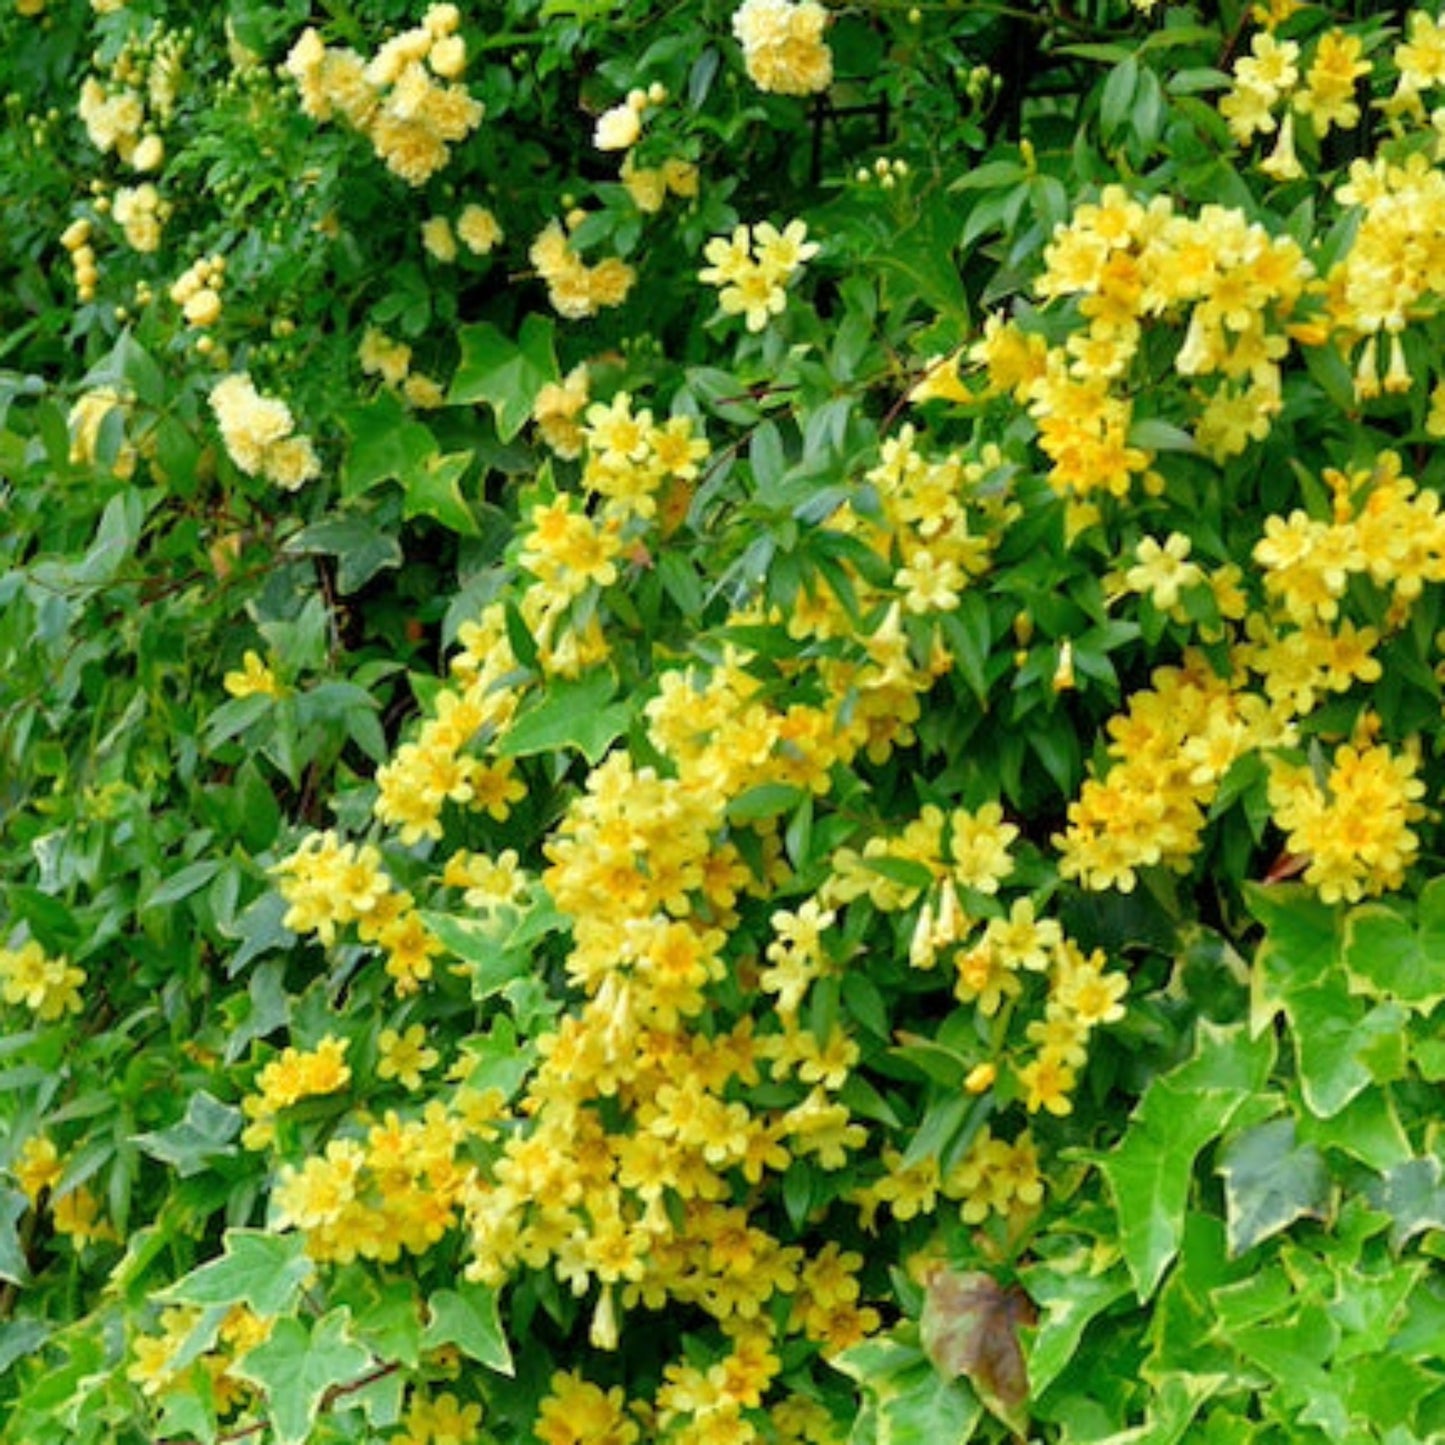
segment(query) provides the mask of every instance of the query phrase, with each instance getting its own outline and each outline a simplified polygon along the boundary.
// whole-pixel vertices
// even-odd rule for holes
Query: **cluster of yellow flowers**
[[[69,1014],[79,1013],[83,1005],[80,989],[86,981],[85,972],[62,957],[52,957],[34,940],[27,940],[17,948],[0,947],[0,994],[6,1002],[27,1007],[40,1022],[53,1022]]]
[[[294,490],[320,474],[320,463],[309,437],[294,435],[295,419],[286,402],[259,394],[248,373],[234,373],[224,378],[212,390],[208,399],[218,422],[226,449],[234,463],[249,476],[265,476],[287,490]]]
[[[232,1372],[232,1367],[248,1352],[270,1337],[274,1320],[258,1315],[246,1305],[235,1305],[208,1332],[202,1309],[186,1306],[171,1306],[160,1312],[158,1333],[137,1334],[130,1341],[132,1357],[126,1376],[147,1396],[163,1395],[191,1362],[198,1362],[208,1378],[213,1406],[221,1418],[253,1399],[253,1386]],[[212,1343],[197,1353],[196,1338],[206,1331]]]
[[[138,253],[154,253],[159,249],[164,225],[172,211],[171,203],[163,199],[156,186],[148,181],[138,186],[118,188],[109,204],[110,215],[121,228],[128,245]],[[104,210],[105,206],[99,201],[96,210]]]
[[[490,210],[475,203],[467,203],[454,222],[446,215],[435,215],[427,219],[422,226],[423,245],[435,259],[448,264],[458,259],[458,242],[474,255],[484,256],[490,253],[503,238],[502,228]]]
[[[1153,689],[1133,693],[1126,712],[1109,722],[1111,768],[1105,777],[1090,777],[1068,812],[1069,827],[1058,838],[1061,873],[1091,888],[1133,888],[1138,867],[1161,864],[1186,872],[1199,848],[1208,808],[1230,766],[1250,752],[1272,753],[1295,746],[1300,721],[1312,714],[1326,695],[1379,680],[1382,628],[1359,625],[1345,613],[1350,579],[1367,579],[1387,601],[1385,631],[1404,628],[1427,583],[1445,580],[1445,526],[1437,496],[1403,475],[1400,456],[1386,450],[1368,468],[1324,473],[1333,495],[1333,519],[1327,522],[1296,508],[1287,518],[1269,517],[1254,553],[1269,610],[1248,612],[1234,576],[1208,577],[1178,549],[1158,548],[1127,573],[1127,585],[1150,594],[1163,611],[1176,604],[1180,587],[1212,585],[1229,642],[1230,673],[1223,677],[1200,653],[1187,653],[1182,668],[1156,671]],[[1371,766],[1367,787],[1354,750],[1342,751],[1338,780],[1321,786],[1306,769],[1273,759],[1270,800],[1292,851],[1309,861],[1305,876],[1329,902],[1396,889],[1418,846],[1407,825],[1421,818],[1413,763],[1394,760],[1382,746],[1364,754]]]
[[[1323,784],[1310,766],[1277,762],[1269,774],[1269,800],[1277,824],[1288,833],[1288,852],[1307,862],[1304,877],[1325,903],[1351,902],[1403,886],[1406,869],[1415,861],[1420,843],[1410,824],[1425,817],[1425,784],[1416,775],[1419,764],[1418,746],[1396,754],[1386,747],[1346,744],[1337,749]]]
[[[585,412],[590,400],[590,377],[588,368],[584,362],[575,367],[559,382],[549,382],[540,389],[533,403],[532,418],[544,443],[561,459],[572,460],[581,456],[584,441],[581,421],[577,419]]]
[[[351,1078],[351,1069],[344,1059],[350,1042],[328,1034],[309,1053],[289,1047],[261,1070],[256,1081],[258,1092],[243,1099],[243,1112],[251,1121],[241,1135],[247,1148],[263,1149],[274,1141],[276,1117],[280,1111],[305,1098],[333,1093],[346,1087]]]
[[[1003,459],[997,447],[986,443],[977,457],[966,461],[954,454],[936,460],[923,455],[911,425],[904,425],[897,437],[884,443],[880,463],[866,474],[883,508],[873,539],[884,556],[891,544],[901,561],[894,578],[905,609],[914,614],[952,611],[970,580],[987,570],[994,545],[1010,512],[1006,502],[980,502],[984,480],[1002,473]],[[971,524],[968,509],[970,501],[983,512],[983,522]]]
[[[828,20],[827,10],[815,0],[745,0],[733,16],[732,30],[742,47],[747,74],[761,90],[780,94],[802,96],[826,90],[833,80],[833,55],[823,36]]]
[[[1184,378],[1217,379],[1206,392],[1194,435],[1203,450],[1218,461],[1242,451],[1251,439],[1261,440],[1281,405],[1280,360],[1289,348],[1285,326],[1313,273],[1293,239],[1273,236],[1235,209],[1206,205],[1196,218],[1177,214],[1169,197],[1155,197],[1147,206],[1131,198],[1121,186],[1111,185],[1056,232],[1045,252],[1046,268],[1035,287],[1043,297],[1073,296],[1085,325],[1059,346],[1037,353],[1021,377],[1014,356],[1018,343],[1001,326],[981,343],[975,354],[995,371],[994,385],[1021,393],[1039,427],[1039,445],[1052,462],[1051,481],[1064,494],[1083,496],[1098,488],[1122,497],[1153,459],[1147,451],[1127,444],[1133,409],[1124,383],[1143,343],[1145,319],[1184,320],[1185,333],[1173,365]]]
[[[393,1263],[404,1252],[422,1254],[458,1224],[460,1207],[475,1193],[477,1168],[458,1153],[464,1141],[484,1141],[495,1132],[490,1122],[503,1104],[496,1090],[483,1094],[463,1089],[456,1092],[449,1108],[434,1100],[419,1119],[403,1122],[390,1110],[359,1138],[333,1138],[322,1153],[308,1158],[300,1168],[283,1164],[272,1198],[274,1227],[304,1231],[309,1252],[315,1259],[347,1263],[359,1257]]]
[[[385,957],[385,966],[399,996],[414,993],[433,975],[433,960],[442,949],[420,918],[410,892],[394,888],[375,847],[341,843],[331,831],[310,835],[303,845],[275,868],[281,893],[289,905],[284,926],[300,934],[316,934],[326,945],[335,941],[337,928],[355,927],[361,942],[379,947]]]
[[[973,1095],[998,1088],[1025,1113],[1066,1113],[1092,1030],[1121,1016],[1125,977],[1076,945],[1026,897],[997,903],[1018,832],[997,803],[923,815],[898,836],[835,849],[817,889],[799,894],[775,816],[728,823],[735,801],[777,788],[827,795],[837,771],[865,755],[880,762],[909,737],[924,695],[950,660],[940,639],[922,665],[901,623],[907,598],[927,596],[919,615],[953,605],[924,575],[941,571],[957,592],[986,567],[999,522],[1010,514],[1002,455],[931,458],[910,427],[889,441],[867,480],[876,507],[839,507],[829,524],[900,568],[868,581],[848,562],[848,600],[821,586],[791,611],[749,602],[733,614],[741,630],[763,623],[832,643],[759,665],[741,642],[711,660],[667,664],[644,708],[649,762],[618,748],[596,765],[542,845],[543,872],[531,877],[514,852],[448,851],[439,881],[484,917],[549,901],[568,929],[563,969],[576,1001],[536,1042],[538,1059],[515,1102],[463,1087],[426,1105],[422,1120],[391,1124],[395,1165],[386,1167],[380,1126],[347,1127],[302,1165],[282,1167],[273,1200],[279,1224],[301,1230],[317,1258],[392,1257],[464,1228],[472,1278],[499,1287],[521,1270],[549,1270],[590,1308],[593,1346],[615,1348],[629,1312],[683,1305],[712,1320],[710,1354],[667,1365],[653,1397],[628,1399],[566,1371],[555,1377],[535,1430],[540,1441],[759,1439],[746,1412],[766,1408],[780,1440],[836,1440],[828,1413],[778,1384],[785,1342],[798,1335],[829,1354],[867,1337],[881,1317],[861,1296],[862,1255],[830,1243],[811,1255],[779,1234],[763,1188],[800,1162],[829,1174],[858,1163],[863,1178],[847,1198],[867,1228],[883,1205],[899,1220],[926,1216],[950,1199],[966,1223],[1027,1216],[1043,1198],[1037,1151],[1028,1128],[981,1133],[944,1178],[936,1158],[907,1164],[895,1150],[866,1165],[870,1129],[841,1098],[861,1051],[845,1022],[815,1023],[808,1008],[818,986],[846,972],[850,908],[919,909],[914,963],[925,969],[950,956],[955,996],[1003,1034],[968,1077]],[[546,677],[607,659],[596,599],[632,560],[647,562],[709,454],[689,416],[659,421],[625,392],[591,403],[585,370],[557,385],[537,414],[583,456],[579,491],[539,499],[515,546],[518,612]],[[380,771],[376,815],[406,845],[446,839],[446,803],[505,813],[523,787],[501,750],[530,684],[517,663],[507,616],[497,602],[459,632],[463,648],[421,728]],[[281,869],[288,926],[331,943],[346,924],[373,942],[398,897],[376,847],[311,838]],[[436,1061],[422,1032],[391,1038],[385,1070],[410,1089]],[[1004,1001],[1021,997],[1028,978],[1034,1023],[1012,1041]],[[899,883],[886,864],[923,863],[930,888]],[[509,780],[511,791],[477,790],[481,778]],[[876,616],[861,636],[850,607]],[[383,1179],[408,1158],[412,1174]]]
[[[483,108],[459,82],[466,66],[466,43],[459,33],[460,13],[456,4],[432,4],[420,25],[391,38],[368,60],[351,49],[327,47],[317,30],[308,28],[289,52],[285,68],[297,85],[304,113],[322,123],[338,115],[369,139],[376,153],[394,174],[413,186],[422,186],[450,161],[450,147],[466,139],[482,120]]]
[[[181,308],[183,316],[188,325],[200,329],[212,326],[219,320],[222,309],[221,291],[225,283],[226,258],[221,255],[198,258],[172,285],[169,292],[171,300]]]
[[[123,162],[139,173],[155,171],[164,160],[164,144],[160,132],[172,115],[179,92],[186,41],[180,33],[156,28],[129,38],[111,63],[106,82],[91,74],[82,84],[77,111],[93,145],[103,154],[114,152]]]
[[[77,1250],[98,1242],[113,1242],[119,1238],[114,1226],[102,1218],[100,1201],[86,1185],[79,1183],[58,1196],[55,1192],[64,1178],[65,1166],[55,1141],[44,1135],[34,1135],[25,1141],[9,1167],[9,1172],[33,1209],[41,1206],[43,1196],[49,1193],[49,1221],[56,1233],[68,1239]]]
[[[529,251],[529,259],[547,288],[549,303],[564,318],[575,320],[595,315],[600,308],[622,305],[637,279],[633,268],[618,257],[606,257],[594,264],[588,264],[571,243],[569,235],[586,217],[580,209],[569,213],[565,225],[552,220],[534,240]]]
[[[725,315],[744,315],[748,331],[760,331],[787,306],[786,288],[805,262],[818,252],[818,243],[806,241],[807,223],[794,219],[780,232],[770,222],[738,226],[730,237],[715,237],[706,244],[703,255],[710,264],[699,273],[700,279],[719,288],[719,304]]]
[[[464,1405],[452,1394],[445,1392],[433,1397],[423,1390],[415,1390],[410,1397],[402,1423],[404,1433],[390,1438],[390,1445],[467,1445],[477,1439],[482,1416],[481,1406],[473,1403]]]
[[[1247,751],[1289,741],[1289,726],[1259,698],[1236,690],[1199,652],[1189,652],[1181,666],[1156,669],[1150,689],[1133,692],[1127,710],[1108,722],[1110,768],[1105,776],[1086,779],[1078,799],[1069,805],[1067,830],[1055,838],[1061,875],[1092,889],[1133,890],[1139,868],[1160,865],[1187,872],[1198,849],[1209,806],[1230,766]]]
[[[636,166],[633,154],[629,152],[620,169],[619,178],[637,208],[645,214],[653,214],[660,211],[668,195],[683,199],[691,199],[697,196],[699,189],[699,173],[696,164],[680,158],[670,158],[657,167]]]
[[[386,386],[398,392],[408,405],[418,409],[433,409],[445,404],[445,391],[434,378],[412,368],[412,351],[409,345],[391,337],[374,327],[368,327],[364,333],[358,349],[358,359],[364,374],[380,377]]]
[[[72,222],[61,235],[61,245],[67,251],[74,269],[78,300],[83,303],[94,300],[96,286],[99,276],[94,249],[91,243],[93,231],[92,222],[87,218],[81,218]]]

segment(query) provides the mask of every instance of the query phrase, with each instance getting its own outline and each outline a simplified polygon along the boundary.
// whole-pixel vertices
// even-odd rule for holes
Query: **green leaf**
[[[273,1234],[250,1228],[234,1228],[224,1232],[224,1256],[199,1267],[163,1291],[160,1298],[167,1303],[209,1305],[245,1303],[260,1315],[279,1315],[293,1306],[305,1282],[312,1276],[314,1265],[305,1252],[305,1240],[301,1234]]]
[[[1445,1229],[1445,1186],[1442,1182],[1442,1161],[1433,1155],[1407,1160],[1393,1168],[1365,1191],[1371,1203],[1391,1219],[1391,1242],[1397,1250],[1414,1235],[1432,1229]]]
[[[1130,1293],[1129,1276],[1117,1265],[1102,1273],[1095,1273],[1095,1263],[1089,1250],[1063,1260],[1052,1260],[1023,1270],[1023,1281],[1041,1313],[1028,1359],[1028,1373],[1032,1394],[1038,1399],[1073,1359],[1087,1325],[1117,1301]]]
[[[22,1191],[7,1186],[0,1188],[0,1280],[22,1287],[29,1281],[29,1269],[24,1248],[19,1236],[18,1223],[30,1207],[29,1199]]]
[[[577,680],[552,680],[534,703],[521,712],[497,748],[501,756],[524,756],[573,748],[581,752],[590,764],[596,765],[613,742],[627,729],[632,709],[624,702],[612,702],[618,686],[611,672],[604,668],[593,670]]]
[[[1238,1257],[1265,1239],[1285,1229],[1302,1216],[1326,1219],[1331,1191],[1330,1176],[1323,1157],[1314,1147],[1297,1143],[1294,1121],[1286,1117],[1266,1122],[1232,1139],[1224,1150],[1217,1170],[1224,1178],[1230,1256]]]
[[[961,221],[935,196],[933,203],[920,209],[913,223],[892,233],[873,258],[890,276],[894,304],[903,310],[914,295],[940,316],[965,329],[969,323],[969,305],[954,251],[961,237]]]
[[[1275,1054],[1271,1035],[1251,1039],[1243,1026],[1218,1027],[1201,1021],[1194,1057],[1169,1073],[1155,1078],[1147,1089],[1123,1140],[1111,1154],[1097,1158],[1117,1207],[1121,1247],[1140,1300],[1148,1300],[1180,1247],[1196,1157],[1206,1144],[1219,1137],[1243,1104],[1263,1089]]]
[[[1438,890],[1432,904],[1432,927],[1429,937],[1394,908],[1375,903],[1354,909],[1345,921],[1343,959],[1352,990],[1380,998],[1394,999],[1427,1016],[1445,997],[1445,931],[1434,911],[1440,907]],[[1430,888],[1445,880],[1433,880]]]
[[[874,1408],[872,1438],[879,1445],[939,1445],[970,1440],[984,1410],[981,1403],[964,1383],[943,1378],[918,1347],[883,1335],[848,1349],[832,1359],[833,1366],[857,1382]]]
[[[232,1368],[234,1374],[257,1385],[265,1394],[268,1418],[278,1445],[303,1445],[321,1409],[335,1391],[357,1382],[374,1366],[371,1354],[350,1336],[350,1309],[343,1307],[330,1312],[310,1326],[290,1316],[276,1321],[268,1340],[245,1354]]]
[[[938,1445],[942,1441],[966,1441],[972,1438],[982,1414],[981,1403],[961,1382],[942,1379],[932,1368],[920,1366],[896,1381],[888,1391],[877,1395],[878,1445]]]
[[[448,951],[467,964],[474,999],[489,998],[531,971],[532,964],[526,950],[507,947],[494,922],[423,910],[422,921]]]
[[[1303,1140],[1321,1149],[1337,1149],[1381,1173],[1412,1157],[1411,1145],[1389,1093],[1383,1089],[1367,1089],[1327,1120],[1317,1117],[1307,1110],[1302,1110],[1296,1122]]]
[[[351,1301],[356,1311],[353,1328],[358,1339],[380,1359],[415,1367],[420,1359],[422,1328],[415,1286],[406,1280],[378,1281],[358,1268],[355,1275],[345,1280],[345,1297]],[[338,1292],[343,1286],[343,1281],[337,1281]]]
[[[1266,1029],[1273,1018],[1281,1013],[1288,1021],[1303,1097],[1311,1112],[1326,1119],[1341,1110],[1373,1081],[1373,1074],[1362,1055],[1382,1031],[1383,1019],[1375,1019],[1372,1039],[1363,1026],[1365,1008],[1350,992],[1348,976],[1341,962],[1339,913],[1301,886],[1269,887],[1250,885],[1245,888],[1246,901],[1267,930],[1252,971],[1251,1026],[1256,1032]]]
[[[1110,73],[1104,86],[1100,104],[1100,125],[1106,141],[1113,137],[1128,117],[1140,77],[1138,63],[1133,55],[1127,55]]]
[[[470,1358],[499,1373],[510,1376],[515,1372],[511,1353],[500,1319],[497,1293],[484,1285],[462,1282],[454,1289],[443,1289],[431,1296],[428,1302],[429,1317],[422,1336],[423,1349],[432,1349],[452,1343]]]
[[[346,499],[356,498],[389,479],[402,482],[423,469],[438,450],[436,439],[428,428],[416,420],[393,393],[383,390],[368,404],[342,412],[341,424],[351,442],[341,471],[341,496]]]
[[[1170,451],[1197,453],[1199,449],[1194,437],[1190,432],[1161,418],[1144,418],[1134,420],[1129,429],[1128,444],[1151,452]]]
[[[1020,162],[1006,160],[996,160],[971,168],[960,178],[951,182],[948,188],[952,193],[971,190],[1010,189],[1027,180],[1029,172]]]
[[[356,592],[382,570],[400,566],[403,559],[401,548],[396,538],[381,530],[365,517],[355,512],[325,517],[305,528],[287,543],[286,551],[296,555],[319,553],[337,558],[337,588],[344,596]]]
[[[218,860],[203,860],[191,864],[172,874],[147,897],[142,907],[148,909],[166,906],[187,898],[209,883],[222,866]]]
[[[131,1140],[145,1153],[175,1167],[181,1177],[188,1177],[205,1169],[216,1157],[235,1154],[234,1140],[241,1129],[242,1117],[240,1110],[221,1102],[205,1091],[200,1091],[189,1098],[185,1117],[164,1130],[135,1134]]]
[[[554,325],[550,319],[533,313],[524,320],[517,341],[486,321],[463,327],[457,335],[462,356],[447,399],[453,404],[488,403],[495,411],[498,436],[509,442],[530,418],[536,397],[544,385],[557,379],[559,374],[553,346]]]
[[[794,785],[774,782],[756,785],[730,801],[727,808],[727,818],[730,823],[738,825],[774,817],[797,808],[810,796],[805,790]]]
[[[409,470],[402,479],[405,495],[403,514],[407,519],[417,516],[428,516],[459,535],[478,536],[481,530],[476,518],[461,492],[460,481],[475,458],[470,452],[430,456],[420,467]]]

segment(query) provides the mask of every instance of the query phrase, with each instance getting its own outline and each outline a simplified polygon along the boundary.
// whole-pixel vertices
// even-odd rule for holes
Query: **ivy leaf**
[[[292,1306],[304,1282],[312,1275],[314,1266],[305,1252],[305,1239],[299,1234],[274,1235],[261,1230],[236,1228],[224,1233],[224,1256],[199,1267],[161,1293],[163,1302],[202,1305],[246,1303],[259,1315],[279,1315]]]
[[[199,1091],[189,1099],[185,1117],[163,1130],[136,1134],[132,1139],[145,1153],[175,1167],[180,1177],[188,1177],[201,1171],[217,1157],[236,1153],[233,1141],[240,1130],[242,1119],[240,1110],[221,1102],[205,1091]]]
[[[1171,1072],[1155,1078],[1148,1087],[1123,1140],[1112,1153],[1097,1159],[1116,1203],[1122,1251],[1141,1302],[1150,1298],[1181,1243],[1195,1159],[1208,1142],[1220,1136],[1243,1104],[1264,1088],[1274,1056],[1272,1034],[1250,1039],[1244,1026],[1218,1027],[1202,1021],[1194,1056]]]
[[[516,341],[491,324],[485,322],[463,327],[457,335],[462,356],[447,399],[452,404],[488,403],[495,413],[498,435],[503,442],[511,441],[530,417],[535,399],[544,385],[557,379],[559,373],[553,347],[553,324],[549,318],[533,314],[524,319]]]
[[[1230,1255],[1237,1258],[1263,1240],[1282,1231],[1300,1217],[1327,1218],[1331,1186],[1329,1173],[1322,1155],[1312,1145],[1298,1143],[1292,1118],[1270,1120],[1229,1141],[1217,1170],[1225,1179],[1225,1196]]]
[[[1429,1155],[1400,1163],[1386,1172],[1382,1178],[1366,1191],[1371,1204],[1391,1219],[1391,1242],[1397,1250],[1413,1236],[1430,1229],[1445,1229],[1445,1185],[1442,1181],[1442,1164],[1439,1158]]]
[[[983,1408],[964,1382],[944,1379],[917,1346],[886,1336],[876,1336],[837,1355],[832,1362],[834,1367],[858,1382],[870,1402],[864,1417],[872,1428],[872,1434],[860,1434],[856,1428],[850,1439],[870,1441],[872,1445],[936,1445],[972,1439]]]
[[[474,999],[488,998],[531,971],[534,965],[525,951],[507,948],[493,920],[461,918],[445,913],[422,910],[422,921],[448,951],[468,964]]]
[[[382,570],[400,566],[403,559],[401,548],[396,539],[359,514],[349,513],[324,517],[305,528],[287,543],[286,551],[293,554],[317,553],[334,556],[337,561],[337,588],[344,596],[356,592]]]
[[[351,442],[341,473],[341,495],[348,499],[361,495],[388,479],[404,483],[437,453],[437,442],[430,430],[415,419],[392,393],[383,391],[366,405],[342,412],[341,423]]]
[[[29,1199],[22,1191],[8,1187],[0,1188],[0,1279],[12,1285],[23,1286],[29,1282],[29,1271],[24,1248],[21,1242],[17,1226],[20,1219],[29,1208]]]
[[[1030,1296],[1043,1311],[1028,1359],[1030,1385],[1035,1398],[1043,1394],[1073,1358],[1087,1325],[1116,1301],[1131,1293],[1128,1277],[1117,1265],[1103,1273],[1096,1273],[1089,1251],[1081,1251],[1077,1257],[1051,1261],[1023,1272]]]
[[[961,1273],[939,1265],[928,1276],[920,1325],[923,1348],[936,1367],[949,1379],[965,1375],[989,1409],[1009,1424],[1030,1393],[1027,1372],[1017,1333],[1020,1327],[1032,1326],[1038,1317],[1033,1303],[1019,1287],[1003,1289],[993,1277],[983,1272]]]
[[[1430,1014],[1445,996],[1445,928],[1433,917],[1429,938],[1393,908],[1382,905],[1369,905],[1355,909],[1346,920],[1343,950],[1344,962],[1352,987],[1376,997],[1396,1000],[1423,1014]]]
[[[431,1296],[428,1303],[430,1316],[422,1337],[422,1348],[430,1350],[446,1344],[454,1344],[465,1354],[492,1370],[509,1376],[514,1373],[512,1357],[500,1320],[497,1292],[485,1286],[463,1282],[454,1289],[443,1289]]]
[[[312,1328],[292,1317],[277,1320],[267,1340],[245,1354],[232,1368],[232,1373],[255,1384],[265,1393],[270,1421],[278,1445],[302,1445],[325,1402],[335,1391],[358,1381],[374,1366],[371,1354],[349,1336],[350,1310],[342,1306],[316,1321]]]
[[[473,454],[464,452],[429,456],[422,465],[408,471],[403,480],[405,492],[403,517],[427,516],[459,535],[478,536],[481,530],[476,518],[461,492],[460,481],[473,460]]]
[[[576,747],[593,766],[628,725],[630,710],[626,703],[613,703],[617,685],[610,671],[600,667],[577,679],[553,682],[535,704],[521,713],[497,748],[501,756],[524,756]]]
[[[1252,970],[1251,1026],[1257,1034],[1266,1028],[1274,1017],[1282,1014],[1288,1022],[1305,1104],[1314,1115],[1329,1119],[1373,1082],[1371,1070],[1360,1055],[1368,1045],[1361,1025],[1365,1005],[1352,995],[1342,962],[1337,910],[1319,902],[1304,887],[1248,887],[1245,892],[1251,911],[1268,929]]]

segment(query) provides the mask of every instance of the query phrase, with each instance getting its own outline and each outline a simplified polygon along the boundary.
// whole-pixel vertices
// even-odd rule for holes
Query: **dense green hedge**
[[[17,0],[0,18],[0,177],[8,201],[0,295],[0,1440],[22,1442],[326,1441],[904,1445],[948,1440],[1425,1442],[1445,1434],[1442,1136],[1445,897],[1440,880],[1445,437],[1445,25],[1426,10],[1272,4],[826,5],[807,0],[449,4]]]

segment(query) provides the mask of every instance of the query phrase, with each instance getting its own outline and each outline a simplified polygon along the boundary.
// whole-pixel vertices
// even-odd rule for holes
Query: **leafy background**
[[[801,97],[758,86],[726,5],[495,4],[448,17],[407,3],[177,5],[17,2],[0,17],[6,234],[0,290],[0,1010],[0,1438],[27,1441],[1098,1439],[1423,1442],[1445,1433],[1441,1084],[1440,689],[1438,111],[1445,45],[1429,12],[1369,6],[830,6],[831,85]],[[629,1019],[626,969],[604,981],[574,885],[620,815],[633,833],[630,888],[681,838],[732,879],[651,911],[714,941],[715,966],[678,1015],[653,1014],[676,1083],[725,1111],[706,1149],[664,1122],[661,1201],[585,1174],[598,1139],[618,1158],[650,1129],[646,1083],[594,1049]],[[1121,275],[1104,389],[1043,407],[1025,383],[1043,355],[1084,357],[1106,287],[1086,263],[1108,186],[1192,220],[1210,276],[1228,273],[1246,232],[1295,249],[1309,285],[1256,265],[1220,336],[1276,338],[1238,373],[1182,361],[1203,285],[1144,304]],[[306,114],[288,59],[306,29],[365,56],[427,22],[465,42],[464,90],[486,110],[421,185],[408,184],[355,126]],[[817,246],[756,331],[701,276],[712,239],[801,219]],[[404,1140],[386,1190],[441,1211],[346,1257],[307,1182],[362,1156],[377,1205],[379,1128]],[[209,398],[223,376],[245,372],[315,446],[319,474],[293,490],[240,463]],[[620,302],[565,316],[532,243],[556,221],[586,259],[635,269]],[[598,464],[618,400],[707,444],[665,478]],[[409,834],[385,809],[404,759],[441,752],[503,795],[489,811],[457,789]],[[1100,826],[1136,863],[1101,878],[1063,838],[1101,782],[1162,808]],[[1326,806],[1308,845],[1290,799],[1346,797],[1341,757],[1381,747],[1395,760],[1352,833]],[[532,1242],[508,1256],[486,1199],[535,1138],[559,1161],[518,1215]],[[600,116],[656,84],[626,165],[680,180],[651,210],[594,138]],[[85,122],[87,83],[136,98],[161,154],[147,170]],[[1054,422],[1116,409],[1136,458],[1074,470]],[[991,1008],[967,960],[1022,917],[1052,963],[1012,970]],[[407,897],[422,930],[422,973],[355,926],[378,896]],[[537,561],[548,507],[614,552],[587,574]],[[693,1260],[649,1302],[627,1296],[645,1218],[649,1251]],[[1122,1007],[1064,1008],[1079,957],[1128,984]],[[523,882],[502,904],[468,898],[470,861],[511,853]],[[483,255],[422,227],[485,206],[503,237]],[[1250,730],[1202,784],[1190,743],[1224,714]],[[1232,386],[1249,387],[1237,448],[1214,443],[1200,416]],[[439,722],[478,675],[492,715],[450,744]],[[1076,1064],[1047,1090],[1035,1068],[1060,1008]],[[172,288],[202,260],[220,308],[197,326]],[[949,851],[972,819],[1009,855],[990,872]],[[306,895],[304,864],[332,847],[361,871]],[[1308,538],[1293,574],[1256,550],[1288,523]],[[836,1155],[802,1142],[809,1107],[846,1121]],[[601,1255],[609,1207],[635,1232],[621,1276]],[[1140,211],[1115,247],[1145,267],[1158,237]],[[1298,97],[1325,95],[1322,53],[1344,74],[1330,127]],[[715,1231],[742,1223],[745,1269],[722,1268]],[[553,389],[582,367],[587,399],[569,418]],[[159,234],[123,222],[155,186]],[[562,1223],[545,1215],[548,1188],[583,1190]],[[782,1149],[746,1168],[738,1128]],[[595,1045],[573,1072],[549,1062],[576,1037]],[[753,1315],[717,1302],[737,1278]],[[1321,885],[1328,847],[1349,884]]]

